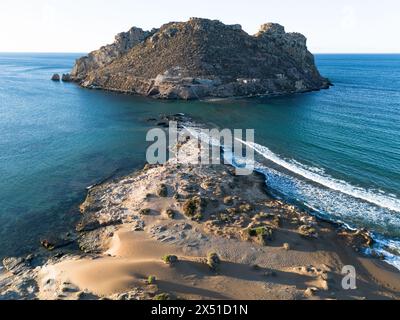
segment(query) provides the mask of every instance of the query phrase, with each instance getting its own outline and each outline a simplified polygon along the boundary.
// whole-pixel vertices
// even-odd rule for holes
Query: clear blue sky
[[[113,41],[115,33],[128,30],[132,25],[149,29],[170,21],[184,21],[193,16],[217,19],[229,24],[238,23],[249,33],[254,34],[260,25],[266,22],[278,22],[284,25],[288,31],[296,31],[307,35],[310,50],[315,53],[324,52],[377,52],[400,53],[399,31],[400,27],[400,0],[302,0],[202,0],[196,1],[180,0],[9,0],[0,0],[0,51],[51,52],[87,52]]]

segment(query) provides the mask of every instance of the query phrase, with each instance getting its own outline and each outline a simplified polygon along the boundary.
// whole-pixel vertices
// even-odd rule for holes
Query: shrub
[[[261,226],[263,227],[251,228],[250,228],[246,230],[248,234],[249,237],[257,237],[258,242],[263,245],[267,245],[266,244],[268,240],[272,240],[273,235],[273,231],[272,229],[265,226]]]
[[[161,184],[158,190],[157,191],[157,195],[160,197],[167,197],[168,195],[168,189],[166,185],[165,184]]]
[[[196,196],[186,201],[183,206],[183,210],[184,214],[188,217],[193,217],[197,214],[201,213],[201,211],[204,206],[204,202],[201,198]]]
[[[140,215],[150,215],[151,211],[150,209],[146,208],[145,209],[141,209],[139,212]]]
[[[203,214],[200,213],[196,214],[193,218],[193,220],[198,221],[204,220],[202,219],[204,218]]]
[[[174,255],[165,255],[162,259],[166,264],[170,264],[171,265],[177,262],[178,262],[178,257]]]
[[[156,277],[151,275],[151,276],[148,277],[148,281],[147,281],[149,285],[151,285],[155,283],[156,279]]]
[[[217,253],[213,252],[211,253],[209,253],[207,257],[207,264],[212,271],[218,271],[219,267],[220,267],[221,261]]]
[[[301,225],[298,230],[301,236],[308,238],[318,238],[318,234],[316,229],[314,227],[307,225]]]
[[[244,213],[250,213],[248,212],[252,211],[253,207],[249,204],[242,204],[241,206],[240,204],[239,210]]]
[[[174,219],[175,215],[175,212],[171,209],[167,209],[165,212],[165,213],[169,218]]]
[[[170,300],[170,298],[168,294],[166,293],[162,293],[157,295],[156,295],[153,300],[162,301],[166,300]]]

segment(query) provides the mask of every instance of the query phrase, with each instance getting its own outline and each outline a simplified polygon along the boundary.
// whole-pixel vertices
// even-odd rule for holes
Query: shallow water
[[[258,153],[259,170],[265,173],[269,186],[278,195],[345,222],[353,226],[366,227],[388,238],[400,238],[400,55],[318,55],[317,60],[320,71],[335,84],[330,90],[270,99],[253,99],[212,102],[167,102],[80,88],[74,84],[55,83],[48,80],[54,72],[67,72],[80,54],[0,54],[0,203],[0,256],[24,253],[36,247],[40,239],[52,233],[66,232],[80,218],[76,207],[85,197],[85,188],[113,174],[123,174],[143,165],[146,145],[145,136],[150,124],[147,120],[162,113],[185,113],[204,123],[214,124],[222,128],[252,128],[256,130],[254,147]]]

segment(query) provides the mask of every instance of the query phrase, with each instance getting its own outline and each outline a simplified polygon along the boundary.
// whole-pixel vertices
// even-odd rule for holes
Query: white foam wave
[[[376,205],[380,207],[388,209],[392,211],[400,212],[400,199],[395,198],[385,195],[379,193],[375,193],[365,189],[353,186],[344,181],[336,179],[325,174],[323,174],[323,171],[311,170],[307,169],[306,167],[297,165],[296,162],[290,161],[283,159],[264,146],[258,144],[237,139],[240,142],[252,148],[266,159],[296,174],[330,189],[340,192]]]
[[[259,162],[254,162],[256,171],[264,174],[268,187],[284,197],[303,204],[315,213],[330,220],[342,223],[349,228],[366,228],[374,231],[373,236],[376,241],[374,250],[382,254],[387,262],[400,270],[400,241],[388,238],[382,235],[398,237],[398,227],[400,223],[400,216],[392,211],[399,211],[399,200],[380,191],[372,191],[352,186],[344,181],[337,180],[327,175],[323,169],[309,167],[294,160],[287,160],[283,159],[265,147],[255,143],[249,143],[236,139],[242,143],[249,146],[266,159],[284,168],[289,172],[295,173],[295,175],[290,175],[282,171],[278,171]],[[201,131],[200,127],[184,127],[191,135],[201,140],[223,148],[225,161],[233,165],[236,164],[232,151],[223,146],[219,142]],[[307,178],[301,180],[299,177]]]

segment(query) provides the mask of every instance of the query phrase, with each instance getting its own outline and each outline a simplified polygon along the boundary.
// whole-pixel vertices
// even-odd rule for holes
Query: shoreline
[[[81,88],[88,90],[101,91],[134,96],[148,98],[165,101],[188,101],[192,100],[205,102],[238,100],[242,99],[271,98],[275,98],[291,96],[296,95],[301,95],[309,93],[318,92],[324,90],[328,90],[335,85],[330,82],[328,85],[317,88],[309,89],[302,91],[287,91],[268,93],[261,93],[245,95],[235,95],[223,97],[215,96],[210,95],[191,99],[186,99],[172,98],[168,97],[164,98],[149,96],[144,95],[133,90],[125,90],[114,88],[98,86],[86,86],[82,84],[82,80],[78,79],[73,79],[75,80],[61,81],[67,83],[72,82]],[[70,75],[67,73],[68,77]]]
[[[368,233],[343,229],[311,216],[307,213],[272,197],[264,189],[265,182],[261,173],[254,173],[248,177],[236,177],[230,165],[198,166],[183,163],[176,165],[171,161],[159,166],[148,166],[125,177],[105,182],[90,189],[81,209],[83,214],[81,223],[77,226],[80,254],[71,253],[63,255],[56,249],[50,252],[50,257],[38,257],[15,258],[5,262],[6,271],[0,279],[0,298],[38,299],[155,299],[166,293],[170,299],[284,299],[400,299],[400,272],[381,261],[364,255],[359,252],[370,247],[371,239]],[[357,272],[357,289],[348,291],[341,289],[342,267],[348,264],[355,265]],[[190,141],[181,146],[189,158],[199,153]],[[219,262],[211,269],[209,254],[215,251]],[[165,264],[161,258],[167,255],[176,256],[179,261]],[[151,276],[156,279],[148,284]]]

